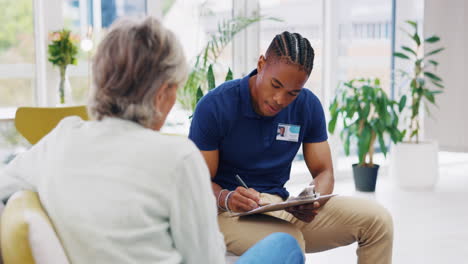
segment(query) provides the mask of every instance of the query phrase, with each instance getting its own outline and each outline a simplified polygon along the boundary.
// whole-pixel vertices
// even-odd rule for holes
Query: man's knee
[[[354,197],[333,197],[324,207],[325,208],[329,205],[329,212],[330,212],[337,217],[344,216],[343,221],[348,225],[354,226],[360,230],[356,234],[359,238],[368,237],[373,237],[377,236],[380,237],[384,236],[385,239],[393,239],[393,222],[392,217],[389,211],[375,201]]]
[[[372,235],[385,239],[393,240],[393,221],[392,217],[390,213],[387,209],[380,205],[372,201],[367,208],[366,219],[367,226],[368,228],[367,232],[375,234]]]
[[[237,255],[241,255],[247,250],[259,241],[272,234],[279,232],[288,234],[295,238],[304,252],[305,246],[305,242],[301,231],[294,225],[284,220],[265,215],[256,215],[256,216],[226,219],[227,218],[219,219],[220,227],[225,239],[227,250]]]
[[[288,237],[284,239],[290,239],[294,238],[296,240],[300,247],[303,252],[305,252],[305,240],[302,233],[297,227],[292,224],[287,223],[289,224],[287,225],[286,225],[280,230],[276,230],[276,232],[281,232],[284,234],[279,233],[274,235],[279,236]],[[285,234],[289,234],[291,236],[286,236]]]

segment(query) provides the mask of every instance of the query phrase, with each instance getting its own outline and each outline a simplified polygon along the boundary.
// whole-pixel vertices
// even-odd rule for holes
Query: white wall
[[[438,139],[441,150],[460,151],[468,152],[468,74],[467,69],[468,53],[466,50],[468,47],[468,2],[465,0],[425,0],[424,15],[424,32],[427,37],[429,33],[441,36],[441,45],[447,49],[435,57],[440,63],[436,73],[443,78],[446,87],[444,93],[436,97],[436,101],[439,107],[430,107],[433,118],[427,117],[424,118],[424,131],[426,139]]]

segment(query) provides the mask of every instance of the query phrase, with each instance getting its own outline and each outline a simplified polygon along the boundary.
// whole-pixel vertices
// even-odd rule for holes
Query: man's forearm
[[[314,178],[315,191],[321,194],[330,194],[333,192],[334,186],[334,180],[333,171],[331,170],[325,170],[321,172],[316,176]]]
[[[221,192],[222,188],[222,187],[216,183],[212,181],[211,184],[212,184],[212,188],[213,192],[216,197],[218,196],[220,190]]]
[[[212,181],[211,184],[212,184],[212,188],[215,198],[217,205],[218,209],[221,205],[222,208],[224,208],[224,202],[223,202],[228,192],[224,191],[221,196],[220,198],[219,194],[223,188],[219,185],[216,183]]]

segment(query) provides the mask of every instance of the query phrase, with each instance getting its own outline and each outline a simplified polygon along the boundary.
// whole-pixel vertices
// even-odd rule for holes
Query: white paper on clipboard
[[[335,194],[330,194],[326,195],[321,195],[301,196],[292,198],[282,202],[265,205],[252,210],[247,212],[233,213],[229,216],[234,217],[243,216],[247,215],[258,214],[268,212],[282,210],[286,209],[286,208],[300,205],[313,203],[313,202],[322,200],[323,199],[332,197],[337,195]]]

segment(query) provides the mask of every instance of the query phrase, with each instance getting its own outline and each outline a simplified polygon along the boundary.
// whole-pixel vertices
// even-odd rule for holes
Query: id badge
[[[278,124],[276,140],[289,141],[294,142],[298,142],[299,139],[300,127],[299,125],[285,124],[280,123]]]

